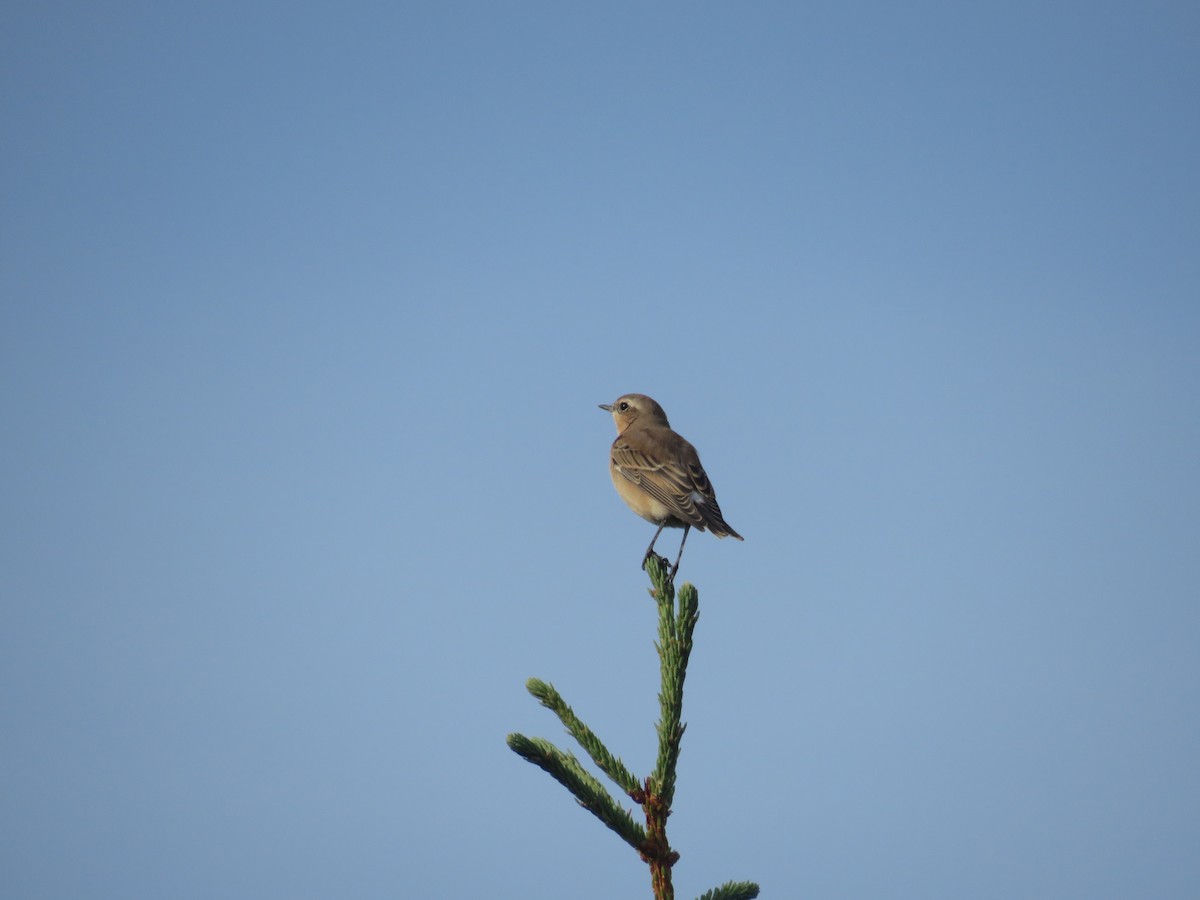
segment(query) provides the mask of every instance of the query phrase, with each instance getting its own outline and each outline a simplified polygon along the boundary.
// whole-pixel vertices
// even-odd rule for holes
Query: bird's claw
[[[643,559],[641,568],[644,572],[647,568],[648,563],[651,557],[657,558],[661,566],[665,567],[669,564],[669,560],[667,558],[652,552],[649,552]],[[672,571],[672,579],[674,573]]]

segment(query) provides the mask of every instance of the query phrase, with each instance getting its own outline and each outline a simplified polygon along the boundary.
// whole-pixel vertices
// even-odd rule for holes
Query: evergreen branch
[[[584,769],[577,758],[543,739],[510,733],[506,742],[512,750],[549,773],[572,793],[576,800],[632,846],[650,869],[652,891],[656,900],[674,900],[672,869],[680,857],[667,840],[666,827],[673,800],[681,739],[686,727],[681,718],[686,669],[693,646],[693,633],[699,617],[697,590],[689,583],[682,584],[677,599],[666,560],[653,554],[645,561],[658,611],[658,637],[655,646],[660,658],[661,686],[659,692],[658,753],[654,771],[642,785],[579,718],[550,684],[531,678],[525,687],[543,705],[554,712],[599,768],[643,808],[645,828],[634,822],[632,815],[615,801],[598,779]],[[759,886],[750,882],[730,882],[703,895],[699,900],[751,900],[759,895]]]
[[[676,625],[681,643],[681,657],[682,671],[686,673],[686,668],[693,645],[693,633],[699,617],[698,600],[698,592],[692,583],[685,583],[681,588],[679,594],[679,607]]]
[[[571,792],[579,804],[591,812],[625,841],[640,852],[646,841],[645,829],[633,821],[631,814],[617,803],[598,780],[584,769],[573,755],[557,748],[549,741],[514,733],[507,736],[507,745],[516,753],[548,773]]]
[[[681,721],[684,679],[692,645],[692,635],[698,615],[698,595],[693,585],[685,583],[681,588],[677,613],[674,586],[670,581],[666,562],[653,555],[646,566],[655,587],[653,591],[659,610],[659,632],[656,647],[660,655],[661,671],[659,738],[659,749],[654,772],[651,778],[653,792],[669,816],[675,787],[675,774],[681,740],[686,727]]]
[[[571,708],[553,686],[538,679],[530,678],[526,684],[527,690],[545,707],[554,712],[569,732],[603,772],[628,794],[638,791],[641,787],[639,780],[629,772],[620,759],[614,756],[587,725],[580,721]]]
[[[759,896],[759,886],[752,882],[729,882],[721,886],[709,891],[702,895],[696,900],[750,900]]]

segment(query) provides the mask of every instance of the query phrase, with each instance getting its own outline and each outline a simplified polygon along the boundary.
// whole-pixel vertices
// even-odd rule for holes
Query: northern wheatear
[[[665,527],[684,528],[679,554],[670,572],[670,580],[675,577],[690,528],[710,531],[719,538],[728,536],[744,540],[723,518],[715,493],[693,445],[671,429],[666,414],[656,400],[641,394],[625,394],[611,404],[601,404],[600,408],[612,413],[618,434],[610,450],[610,474],[618,494],[637,515],[659,526],[642,561],[643,570],[653,551],[655,543]]]

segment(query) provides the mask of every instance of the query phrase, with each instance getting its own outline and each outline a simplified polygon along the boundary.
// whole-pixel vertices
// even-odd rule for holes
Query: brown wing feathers
[[[710,482],[691,445],[687,445],[680,458],[657,463],[619,439],[612,446],[612,459],[622,475],[669,508],[679,520],[703,531],[710,528],[715,535],[740,537],[724,520]],[[699,501],[693,494],[697,494],[704,499]]]

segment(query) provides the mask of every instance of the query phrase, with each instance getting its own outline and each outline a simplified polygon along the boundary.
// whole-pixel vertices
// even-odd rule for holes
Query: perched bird
[[[637,515],[659,526],[642,561],[643,570],[664,527],[684,528],[678,557],[670,571],[670,580],[674,579],[690,528],[710,531],[719,538],[728,536],[744,540],[723,518],[715,493],[693,445],[672,430],[662,407],[650,397],[640,394],[625,394],[611,404],[601,404],[600,408],[612,413],[618,433],[610,452],[610,474],[618,494]]]

